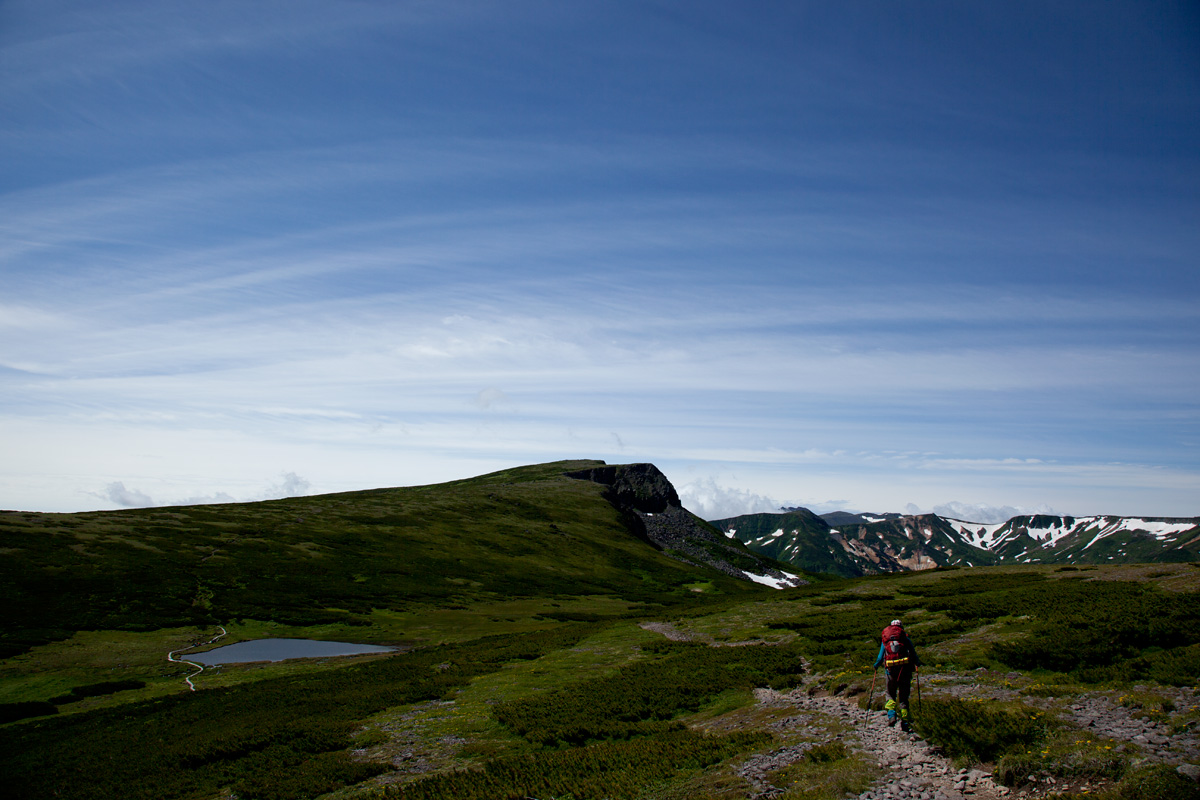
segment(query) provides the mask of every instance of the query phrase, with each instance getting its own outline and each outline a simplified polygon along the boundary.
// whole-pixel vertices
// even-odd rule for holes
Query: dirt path
[[[868,713],[858,708],[857,698],[810,696],[803,687],[784,693],[761,689],[755,692],[761,704],[797,709],[800,713],[775,724],[775,728],[815,740],[752,757],[739,770],[754,788],[751,798],[769,798],[783,793],[769,783],[767,774],[801,760],[806,750],[830,737],[831,726],[845,731],[837,735],[847,747],[877,764],[886,773],[858,800],[998,800],[1002,798],[1031,797],[1064,790],[1089,791],[1100,787],[1078,779],[1067,785],[1042,776],[1041,783],[1012,790],[995,782],[986,771],[957,769],[919,737],[887,726],[883,712]],[[1087,734],[1134,746],[1139,758],[1171,764],[1195,774],[1200,757],[1200,735],[1195,730],[1172,735],[1167,725],[1140,718],[1132,711],[1098,692],[1077,696],[1064,706],[1056,706],[1052,698],[1021,697],[1022,701],[1054,711],[1063,722]],[[942,676],[950,681],[963,680],[948,691],[926,692],[938,696],[970,696],[982,699],[1013,699],[1017,692],[972,682],[969,676]],[[1200,696],[1195,688],[1169,690],[1174,708],[1182,714],[1200,705]]]
[[[755,690],[760,704],[799,711],[770,726],[778,731],[802,735],[808,741],[749,757],[737,771],[752,786],[751,800],[774,797],[784,793],[769,781],[770,774],[802,760],[807,750],[836,736],[846,747],[878,765],[884,774],[857,800],[995,800],[1030,797],[1068,790],[1087,792],[1100,787],[1080,778],[1064,784],[1043,773],[1037,783],[1014,789],[996,783],[989,773],[979,770],[959,769],[918,736],[887,726],[883,712],[868,714],[858,707],[858,699],[824,695],[812,696],[801,686],[785,694],[767,689]],[[923,676],[927,696],[1020,701],[1045,709],[1084,735],[1102,737],[1126,748],[1138,759],[1168,763],[1200,781],[1200,730],[1194,727],[1173,733],[1172,726],[1146,718],[1100,691],[1066,698],[1023,697],[1005,681],[1002,687],[973,673]],[[1185,688],[1172,690],[1160,689],[1175,715],[1200,709],[1200,689]],[[677,642],[696,638],[666,622],[647,622],[640,626]],[[1177,721],[1174,728],[1185,728]]]
[[[885,715],[878,711],[869,716],[855,704],[839,697],[810,697],[802,687],[785,694],[764,689],[755,691],[760,703],[791,707],[803,713],[781,720],[776,726],[794,734],[810,734],[819,742],[828,732],[829,720],[847,730],[839,736],[849,749],[878,764],[885,773],[870,789],[858,796],[862,800],[959,800],[965,798],[996,800],[1010,795],[1010,789],[995,784],[989,775],[978,770],[957,770],[919,737],[887,726]],[[769,798],[783,793],[767,781],[768,773],[799,761],[812,744],[801,744],[752,757],[738,771],[753,787],[752,798]]]
[[[679,630],[669,623],[663,622],[643,622],[638,624],[642,629],[656,633],[671,641],[692,641],[694,638],[692,634],[686,633]]]
[[[201,664],[183,659],[176,658],[174,654],[183,652],[207,644],[212,644],[229,634],[223,626],[219,626],[221,633],[207,642],[202,642],[172,651],[167,654],[167,658],[168,662],[186,664],[193,667],[197,670],[184,678],[184,679],[191,691],[195,692],[196,690],[192,679],[201,673],[205,667]]]

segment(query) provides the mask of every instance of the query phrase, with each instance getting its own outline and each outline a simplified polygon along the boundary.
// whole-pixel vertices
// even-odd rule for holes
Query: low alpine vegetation
[[[755,646],[732,648],[713,648],[693,644],[662,642],[650,647],[651,658],[621,668],[616,675],[578,683],[569,690],[552,691],[526,699],[497,704],[492,713],[498,722],[536,747],[535,752],[486,760],[480,768],[431,777],[385,791],[383,796],[399,798],[476,798],[550,796],[633,798],[641,796],[648,785],[677,777],[680,772],[703,769],[745,751],[764,747],[772,738],[761,731],[708,736],[687,729],[677,717],[706,707],[731,690],[747,690],[757,687],[791,688],[799,682],[802,669],[798,651],[792,646]],[[846,754],[829,752],[830,759]]]
[[[918,732],[939,747],[950,757],[964,763],[993,762],[1008,754],[1025,753],[1045,740],[1049,734],[1051,724],[1042,711],[1021,705],[997,706],[980,702],[950,698],[942,700],[924,700],[914,723]]]

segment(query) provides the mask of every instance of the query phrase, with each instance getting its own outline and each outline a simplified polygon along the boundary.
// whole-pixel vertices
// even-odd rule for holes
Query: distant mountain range
[[[713,525],[745,544],[750,550],[808,571],[832,573],[849,577],[888,572],[920,570],[952,565],[971,566],[1022,563],[1099,564],[1200,561],[1200,518],[1144,518],[1109,516],[1082,516],[1020,515],[1000,524],[975,523],[928,514],[919,515],[834,513],[819,516],[801,507],[774,514],[759,513],[712,521]]]

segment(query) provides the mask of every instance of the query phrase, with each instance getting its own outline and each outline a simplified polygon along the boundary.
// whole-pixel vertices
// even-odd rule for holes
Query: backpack
[[[889,625],[882,631],[882,641],[884,649],[885,667],[898,667],[909,663],[911,654],[911,645],[902,627],[894,625]]]

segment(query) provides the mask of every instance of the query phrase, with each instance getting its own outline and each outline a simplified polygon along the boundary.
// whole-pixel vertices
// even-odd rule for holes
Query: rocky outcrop
[[[566,473],[568,477],[595,482],[607,486],[606,496],[616,507],[644,513],[661,513],[672,507],[682,507],[677,492],[666,476],[653,464],[641,463],[626,465],[607,465]]]
[[[726,537],[716,528],[683,508],[675,489],[666,476],[653,464],[642,463],[626,465],[606,465],[565,473],[568,477],[596,482],[606,487],[605,496],[621,514],[626,525],[634,535],[675,559],[694,565],[704,565],[736,578],[774,585],[780,588],[808,583],[797,576],[784,572],[768,560],[750,551],[739,542]]]

